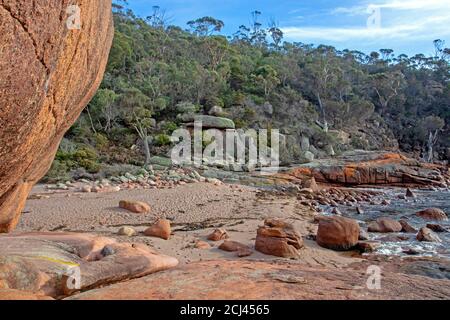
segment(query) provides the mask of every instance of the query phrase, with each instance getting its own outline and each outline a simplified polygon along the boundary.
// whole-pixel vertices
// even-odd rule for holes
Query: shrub
[[[245,102],[246,98],[245,94],[238,92],[234,94],[233,101],[233,105],[243,105]]]
[[[260,96],[254,95],[252,95],[251,98],[255,104],[260,105],[264,104],[265,102],[265,98]]]
[[[164,130],[167,134],[171,134],[176,130],[178,129],[178,125],[174,122],[167,122],[164,126]]]
[[[237,129],[241,129],[246,128],[248,127],[248,123],[247,121],[240,118],[236,118],[238,119],[234,119],[235,125]]]
[[[169,136],[165,134],[160,134],[156,136],[154,140],[154,144],[157,146],[166,146],[171,144],[171,140],[170,136]]]
[[[217,106],[224,107],[224,102],[221,98],[215,97],[208,97],[205,102],[204,106],[205,106],[207,110],[211,109],[212,107]]]
[[[43,179],[43,181],[50,182],[57,182],[70,180],[71,178],[69,174],[70,168],[66,162],[58,160],[54,160],[49,170],[46,175]]]
[[[104,150],[108,147],[109,143],[109,142],[108,138],[104,135],[100,133],[95,133],[94,136],[95,145],[98,150]]]
[[[69,171],[73,169],[81,167],[85,168],[88,172],[92,173],[96,173],[100,170],[101,166],[98,160],[98,156],[95,150],[91,146],[83,145],[77,149],[73,152],[67,152],[62,150],[58,150],[55,159],[53,166],[48,175],[52,175],[54,178],[58,175],[62,176]]]

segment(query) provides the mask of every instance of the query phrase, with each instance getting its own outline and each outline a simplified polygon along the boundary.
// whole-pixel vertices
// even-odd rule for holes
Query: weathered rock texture
[[[432,220],[443,221],[448,220],[448,217],[446,213],[442,210],[438,208],[428,208],[428,209],[421,211],[417,212],[416,215],[421,218],[427,220]]]
[[[113,37],[113,26],[111,8],[111,0],[78,0],[77,3],[81,10],[81,20],[82,26],[80,30],[69,30],[66,23],[70,15],[66,13],[73,1],[65,0],[30,1],[26,0],[0,0],[0,201],[0,232],[8,232],[15,228],[30,189],[49,169],[61,139],[66,131],[76,119],[95,93],[102,79]]]
[[[347,155],[331,160],[320,160],[314,163],[299,167],[290,171],[288,174],[280,174],[279,178],[290,180],[304,180],[314,177],[316,181],[320,183],[346,185],[350,186],[361,185],[396,185],[401,186],[424,185],[434,185],[442,187],[446,187],[446,177],[445,168],[441,166],[421,163],[417,161],[395,153],[382,153],[364,152],[366,153]]]
[[[431,242],[441,242],[441,239],[430,229],[426,227],[424,227],[420,229],[416,237],[418,241]]]
[[[418,231],[413,227],[405,220],[399,220],[400,225],[402,226],[402,230],[400,231],[407,233],[415,233]]]
[[[0,289],[0,299],[1,301],[8,300],[30,300],[28,301],[35,300],[55,300],[52,298],[47,296],[35,294],[29,292],[12,289]]]
[[[168,241],[171,235],[171,224],[169,220],[165,219],[161,219],[157,221],[154,224],[144,231],[144,234],[151,237],[157,237]]]
[[[328,217],[320,219],[319,224],[316,240],[319,245],[323,247],[335,250],[348,250],[353,248],[358,242],[360,231],[358,223],[354,220],[348,218],[340,217]]]
[[[134,213],[148,213],[151,211],[151,207],[146,203],[138,201],[127,201],[123,200],[119,202],[119,207],[126,210],[130,211]]]
[[[300,254],[299,250],[303,247],[303,240],[300,234],[295,229],[293,225],[282,220],[276,219],[266,219],[263,226],[258,228],[255,244],[255,249],[260,252],[265,254],[287,258],[299,258]]]
[[[229,237],[228,233],[223,229],[215,229],[211,234],[207,236],[207,239],[213,241],[218,241],[228,239]]]
[[[398,232],[402,231],[403,228],[401,223],[389,218],[379,218],[375,221],[371,222],[368,226],[368,231],[371,232],[383,233]]]
[[[177,259],[159,254],[143,244],[119,243],[113,239],[87,234],[65,233],[25,233],[27,234],[5,235],[0,236],[0,289],[12,289],[24,291],[39,295],[57,297],[71,294],[78,289],[84,290],[115,282],[139,277],[174,267],[178,264]],[[79,282],[71,282],[71,277],[75,280],[76,273],[71,273],[75,267],[79,270]]]
[[[149,299],[158,300],[196,299],[223,300],[290,300],[315,299],[332,300],[411,299],[448,299],[450,292],[450,280],[444,279],[433,279],[419,275],[400,273],[387,265],[383,265],[383,278],[380,290],[367,289],[367,264],[344,269],[334,269],[318,267],[312,267],[296,264],[277,262],[247,261],[207,261],[194,263],[146,277],[93,290],[70,297],[69,299],[82,300],[112,299],[117,300],[145,300]]]
[[[236,241],[226,240],[218,247],[221,250],[229,252],[236,252],[238,257],[244,257],[252,255],[253,252],[251,248],[246,245]]]

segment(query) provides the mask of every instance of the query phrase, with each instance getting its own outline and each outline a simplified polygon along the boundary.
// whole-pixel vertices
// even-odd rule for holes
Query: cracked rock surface
[[[0,195],[0,232],[10,232],[15,228],[31,187],[43,176],[50,166],[62,137],[76,119],[95,93],[102,79],[113,37],[113,26],[111,8],[111,0],[81,0],[77,2],[80,8],[82,25],[80,30],[69,30],[66,23],[69,18],[68,6],[74,3],[69,0],[32,1],[28,0],[0,0]]]

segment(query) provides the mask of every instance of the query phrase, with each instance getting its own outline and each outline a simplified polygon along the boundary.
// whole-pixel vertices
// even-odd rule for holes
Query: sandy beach
[[[314,218],[320,214],[305,205],[294,195],[245,186],[200,182],[166,188],[123,190],[115,192],[80,193],[77,183],[67,190],[53,190],[44,185],[37,185],[28,199],[19,227],[9,237],[20,244],[21,237],[30,237],[43,255],[72,257],[68,251],[60,252],[58,241],[62,241],[92,253],[101,251],[100,260],[88,258],[81,259],[83,280],[108,278],[106,283],[99,282],[79,292],[58,293],[53,286],[40,290],[44,295],[30,295],[30,298],[44,299],[49,296],[60,299],[297,299],[446,299],[450,294],[447,275],[448,260],[425,257],[400,257],[373,254],[362,255],[357,251],[336,251],[323,248],[314,241],[318,226]],[[267,218],[278,218],[292,224],[301,236],[303,243],[298,259],[282,258],[262,253],[254,249],[257,230]],[[218,247],[225,241],[212,241],[207,238],[217,228],[225,229],[232,240],[251,248],[251,256],[240,257],[234,252],[225,252]],[[169,240],[146,236],[143,232],[159,218],[170,219],[172,232]],[[124,200],[148,202],[152,211],[147,214],[138,214],[119,208],[119,201]],[[147,251],[134,252],[142,243],[150,248],[150,268],[160,265],[161,271],[154,273],[157,269],[138,274]],[[370,287],[368,270],[374,267],[382,269],[381,289],[374,290]],[[119,229],[126,226],[133,228],[138,233],[131,237],[118,234]],[[4,298],[24,293],[0,289],[0,293]],[[59,264],[49,267],[33,260],[35,264],[47,272]],[[103,271],[121,274],[122,267],[125,273],[116,280]],[[195,247],[199,240],[209,244],[210,248],[202,249]],[[46,240],[59,239],[46,249]],[[109,253],[104,248],[115,248]]]
[[[254,248],[257,228],[268,218],[281,218],[293,224],[298,231],[304,236],[316,234],[317,224],[313,223],[315,212],[299,204],[296,198],[288,196],[283,197],[272,196],[252,187],[222,184],[218,186],[210,183],[196,183],[187,185],[182,185],[169,189],[147,189],[125,190],[109,193],[83,193],[71,191],[50,191],[40,184],[33,189],[31,198],[42,194],[42,199],[29,199],[20,224],[15,232],[48,231],[86,232],[114,238],[120,241],[144,243],[164,254],[175,257],[183,264],[191,262],[219,259],[235,259],[235,255],[218,249],[221,242],[211,243],[212,250],[199,250],[194,247],[198,240],[206,241],[206,237],[216,228],[225,228],[232,239]],[[311,266],[343,266],[359,260],[348,253],[339,253],[319,247],[315,241],[305,239],[305,245],[299,260],[291,260],[295,264],[305,264]],[[160,218],[171,219],[173,235],[169,241],[143,235],[143,231]],[[137,214],[118,208],[118,202],[124,199],[148,202],[153,210],[148,214]],[[124,226],[131,226],[139,233],[132,238],[117,235],[117,231]],[[248,259],[274,261],[281,259],[263,254],[255,251]]]

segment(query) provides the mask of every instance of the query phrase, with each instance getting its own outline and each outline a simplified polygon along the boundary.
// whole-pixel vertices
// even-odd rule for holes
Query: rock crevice
[[[27,26],[20,18],[14,15],[10,7],[5,4],[6,3],[0,2],[0,8],[2,8],[9,13],[10,17],[20,25],[25,34],[27,34],[32,43],[33,46],[35,50],[35,54],[36,58],[48,72],[50,68],[47,66],[42,56],[39,54],[38,49],[38,44],[37,44],[35,39],[32,35]]]

